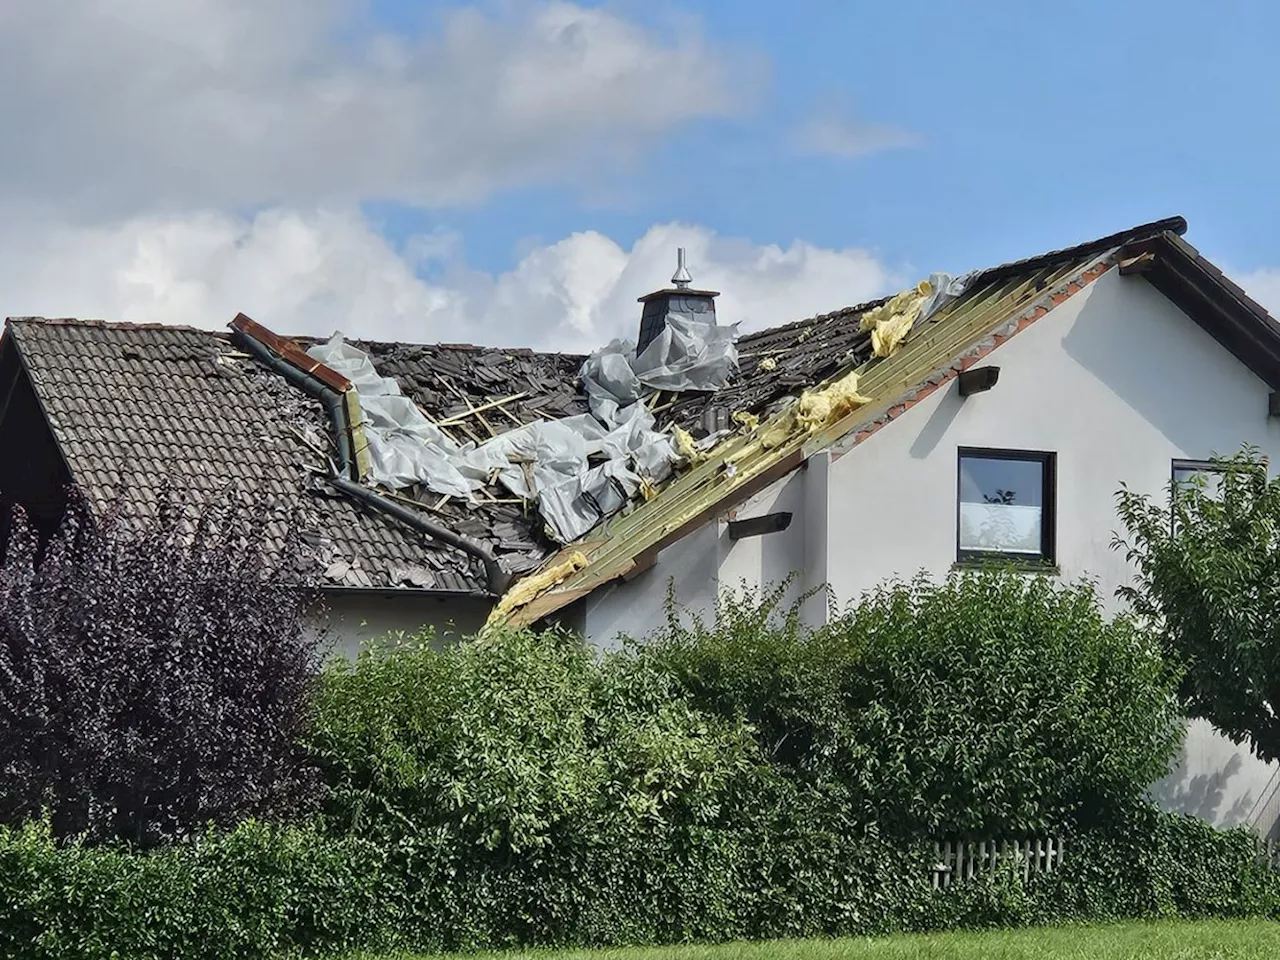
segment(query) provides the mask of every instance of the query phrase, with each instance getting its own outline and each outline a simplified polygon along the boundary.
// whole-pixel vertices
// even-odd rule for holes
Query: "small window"
[[[1000,559],[1052,564],[1054,557],[1054,486],[1055,458],[1053,453],[1018,451],[961,449],[959,453],[958,510],[958,560]]]
[[[1217,498],[1220,494],[1223,472],[1222,466],[1211,461],[1185,460],[1173,460],[1172,465],[1172,479],[1175,485],[1180,488],[1199,487],[1207,497]]]

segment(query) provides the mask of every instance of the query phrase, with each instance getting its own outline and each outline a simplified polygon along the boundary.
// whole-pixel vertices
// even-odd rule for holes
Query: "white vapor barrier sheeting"
[[[928,279],[933,293],[923,302],[915,323],[923,323],[944,306],[962,295],[976,276],[983,271],[974,270],[956,278],[945,272],[933,272]]]
[[[618,510],[639,493],[642,479],[660,482],[669,476],[678,457],[670,437],[654,430],[655,421],[636,392],[619,395],[592,380],[591,406],[596,415],[586,414],[523,426],[480,444],[459,444],[425,417],[410,399],[403,396],[395,379],[379,376],[367,354],[348,343],[338,334],[306,351],[310,355],[350,379],[359,393],[371,463],[369,480],[395,490],[418,482],[437,493],[468,499],[496,473],[499,482],[516,496],[536,501],[551,534],[561,542],[572,541]],[[686,337],[671,336],[671,352],[653,354],[661,376],[686,378],[693,382],[709,382],[699,370],[709,364],[724,365],[726,356],[737,362],[732,342],[700,349]],[[612,370],[627,358],[603,359]],[[587,361],[587,365],[604,356],[604,350]],[[626,381],[624,370],[615,369],[619,380]]]
[[[737,324],[722,327],[676,312],[669,312],[662,332],[650,342],[637,358],[633,344],[616,339],[584,361],[580,374],[594,414],[605,423],[617,423],[621,410],[638,401],[643,388],[674,391],[694,390],[713,391],[722,387],[737,368],[736,334]]]

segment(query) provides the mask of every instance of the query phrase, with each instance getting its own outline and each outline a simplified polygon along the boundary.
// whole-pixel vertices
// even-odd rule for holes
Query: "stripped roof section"
[[[784,336],[797,346],[809,338],[803,334],[816,326],[828,328],[819,360],[806,362],[827,375],[808,384],[816,388],[856,369],[860,372],[858,390],[872,401],[814,430],[800,427],[786,406],[755,428],[746,428],[715,447],[708,459],[674,480],[660,496],[606,522],[548,561],[541,574],[562,570],[543,591],[506,618],[513,624],[533,623],[616,579],[633,576],[654,563],[658,553],[735,504],[799,467],[809,457],[852,433],[856,443],[955,376],[964,368],[1110,268],[1120,245],[1185,229],[1185,221],[1175,218],[1148,224],[1086,244],[975,274],[962,296],[911,330],[900,349],[888,358],[872,359],[868,334],[859,332],[861,314],[883,301],[765,333],[760,338],[772,351]],[[757,407],[776,404],[763,387],[744,390],[741,384],[730,384],[728,397],[745,395]],[[780,384],[774,393],[785,398],[789,384]],[[567,557],[575,559],[571,568],[562,565]]]
[[[859,330],[861,315],[887,301],[887,297],[742,336],[738,342],[740,370],[725,388],[713,394],[691,394],[678,397],[672,406],[670,417],[687,429],[723,427],[733,412],[744,411],[761,417],[775,411],[801,391],[869,361],[872,355],[870,333]],[[1129,243],[1164,235],[1181,235],[1188,227],[1184,218],[1174,217],[1143,224],[1085,243],[979,271],[970,280],[970,295],[1001,280],[1032,275],[1044,269],[1079,261]]]

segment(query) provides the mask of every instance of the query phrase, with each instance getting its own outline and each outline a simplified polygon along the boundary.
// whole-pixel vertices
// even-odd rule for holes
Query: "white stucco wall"
[[[708,617],[713,611],[715,598],[721,591],[759,588],[784,582],[793,572],[797,575],[782,603],[787,605],[812,587],[825,585],[826,531],[825,517],[828,458],[824,455],[812,458],[805,467],[772,484],[732,510],[660,553],[654,566],[627,582],[616,582],[589,595],[583,603],[580,623],[585,634],[600,649],[615,649],[623,636],[641,639],[663,626],[667,619],[666,604],[668,588],[672,588],[681,614]],[[792,521],[787,530],[733,541],[728,534],[729,520],[747,519],[779,512],[792,512]],[[825,608],[823,599],[817,598],[803,608],[807,617],[817,618]]]
[[[434,627],[439,643],[471,634],[482,627],[491,605],[477,598],[413,596],[404,592],[386,593],[371,591],[329,591],[323,595],[321,603],[309,613],[308,628],[319,639],[324,655],[354,658],[364,644],[383,640],[393,633],[412,634],[425,627]]]
[[[1267,417],[1268,387],[1146,282],[1111,271],[995,350],[982,363],[1002,368],[995,389],[963,400],[954,381],[845,454],[839,446],[738,509],[740,517],[789,509],[796,515],[788,532],[731,543],[721,521],[663,552],[653,570],[587,600],[583,625],[592,641],[606,646],[620,630],[640,636],[659,623],[667,580],[674,578],[679,598],[694,609],[709,610],[716,590],[739,581],[766,585],[799,570],[803,586],[829,582],[838,600],[847,602],[891,575],[908,577],[921,570],[943,577],[956,559],[957,448],[967,446],[1048,451],[1056,453],[1056,558],[1064,579],[1090,574],[1113,610],[1115,589],[1131,576],[1122,554],[1112,549],[1116,492],[1122,480],[1136,490],[1160,495],[1170,479],[1172,459],[1203,459],[1253,442],[1276,461],[1280,454],[1280,424]],[[1178,769],[1152,791],[1167,806],[1196,813],[1218,823],[1247,822],[1268,804],[1275,770],[1219,736],[1206,723],[1191,724]]]
[[[991,353],[984,363],[1001,367],[999,383],[989,392],[962,399],[955,382],[927,398],[833,463],[830,496],[832,585],[841,596],[854,596],[890,574],[909,576],[922,568],[943,575],[955,560],[957,447],[966,446],[1052,451],[1057,454],[1057,558],[1064,577],[1092,574],[1107,597],[1131,576],[1122,554],[1110,548],[1117,522],[1114,497],[1121,481],[1142,492],[1161,493],[1169,481],[1172,460],[1232,452],[1249,440],[1274,457],[1280,450],[1280,422],[1267,418],[1268,387],[1144,280],[1120,277],[1114,269]],[[892,495],[895,507],[864,494],[867,490]]]

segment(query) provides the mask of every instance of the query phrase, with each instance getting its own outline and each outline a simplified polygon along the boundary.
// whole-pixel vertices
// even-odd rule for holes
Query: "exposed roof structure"
[[[566,548],[549,540],[531,507],[489,486],[470,504],[414,488],[394,492],[395,503],[477,544],[523,584],[517,603],[509,596],[502,613],[517,623],[536,620],[614,579],[632,575],[652,563],[661,549],[837,441],[857,443],[1108,269],[1144,273],[1261,376],[1280,388],[1280,326],[1181,240],[1187,224],[1177,217],[973,275],[963,295],[911,330],[893,355],[875,358],[862,319],[880,300],[740,337],[738,374],[716,393],[660,393],[646,397],[661,426],[685,428],[697,437],[725,428],[732,432],[648,500],[635,503]],[[211,494],[230,479],[301,510],[310,552],[304,559],[330,587],[493,594],[493,582],[473,551],[458,549],[351,499],[325,479],[334,451],[333,425],[322,404],[239,347],[231,335],[182,327],[25,318],[8,320],[3,347],[17,351],[72,478],[101,503],[121,496],[136,504],[153,504],[165,477]],[[432,421],[460,441],[479,441],[539,418],[556,419],[588,410],[576,376],[584,357],[510,349],[354,341]],[[797,418],[797,397],[824,400],[847,386],[849,372],[856,371],[858,402],[823,406],[824,415]]]

